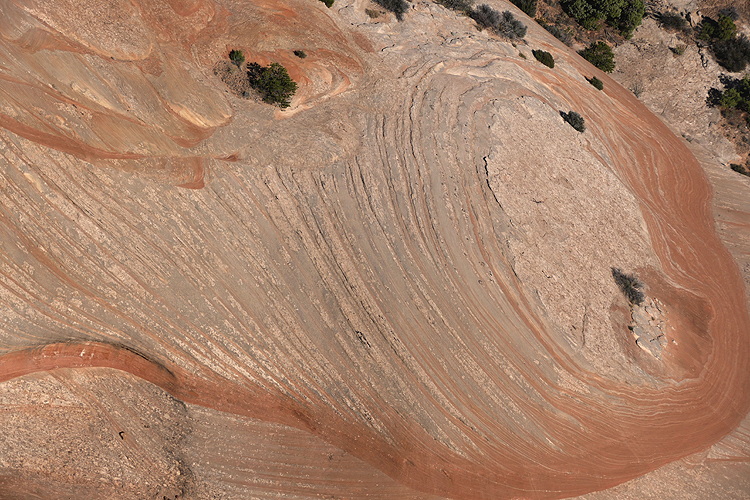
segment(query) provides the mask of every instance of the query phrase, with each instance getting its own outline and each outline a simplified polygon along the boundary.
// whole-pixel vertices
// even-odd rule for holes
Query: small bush
[[[533,50],[532,53],[535,58],[540,62],[550,68],[554,68],[554,59],[551,53],[541,50]]]
[[[573,41],[573,37],[570,31],[566,29],[563,29],[556,25],[542,24],[543,27],[550,33],[565,44],[571,46]]]
[[[229,58],[232,62],[234,64],[238,67],[239,67],[243,64],[245,60],[245,56],[241,50],[232,50],[229,54]]]
[[[482,4],[471,12],[470,17],[482,28],[487,28],[492,29],[499,24],[501,17],[500,13],[486,4]]]
[[[736,21],[739,19],[739,14],[737,10],[734,6],[730,6],[732,7],[725,7],[720,10],[719,13],[720,16],[725,16],[730,18],[731,20]]]
[[[483,4],[469,14],[477,23],[482,28],[487,28],[492,30],[498,35],[512,40],[522,38],[525,36],[527,29],[525,25],[516,19],[510,11],[506,11],[501,14],[486,4]]]
[[[611,271],[615,282],[630,303],[634,305],[641,305],[645,297],[641,289],[644,285],[633,275],[629,275],[623,272],[620,269],[612,267]]]
[[[376,11],[378,10],[369,9],[365,9],[365,13],[371,18],[376,18],[380,16],[380,12]]]
[[[730,164],[731,171],[732,170],[746,176],[750,176],[750,173],[745,166],[737,164]]]
[[[329,8],[333,6],[334,0],[320,0]]]
[[[658,18],[661,25],[664,29],[679,31],[685,30],[688,25],[687,20],[676,12],[667,12],[659,14]]]
[[[644,84],[640,81],[635,81],[629,88],[631,91],[635,96],[635,97],[640,98],[640,97],[645,89]]]
[[[727,70],[733,72],[743,71],[750,60],[750,40],[743,34],[730,40],[717,42],[712,46],[717,62]]]
[[[590,79],[588,79],[589,83],[600,91],[603,90],[603,82],[595,76]]]
[[[403,20],[403,16],[408,9],[408,3],[404,0],[375,0],[376,3],[387,10],[393,13],[397,19],[399,21]]]
[[[280,63],[272,63],[267,67],[263,67],[256,63],[252,63],[248,65],[248,76],[251,86],[262,94],[264,102],[271,104],[278,104],[281,109],[289,107],[291,98],[297,90],[297,84],[290,78],[286,69]]]
[[[518,56],[524,59],[527,59],[527,56],[521,52],[519,52]]]
[[[511,0],[511,2],[527,15],[532,18],[532,19],[536,17],[537,7],[537,0]]]
[[[470,14],[472,10],[473,0],[437,0],[437,3],[449,9],[460,12]]]
[[[576,130],[582,134],[585,130],[585,126],[583,117],[575,111],[571,111],[567,113],[560,111],[561,117]]]
[[[600,42],[593,43],[585,49],[578,52],[582,57],[601,70],[605,72],[610,73],[615,70],[614,54],[609,46],[605,42],[599,41]]]
[[[307,57],[306,53],[302,50],[294,50],[293,52],[296,57],[303,59]]]
[[[687,45],[683,44],[679,44],[674,47],[670,47],[670,49],[675,55],[679,56],[683,55],[687,47]]]

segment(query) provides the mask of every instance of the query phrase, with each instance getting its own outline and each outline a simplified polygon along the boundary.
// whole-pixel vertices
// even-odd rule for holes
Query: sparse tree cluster
[[[469,14],[477,23],[480,27],[490,29],[499,35],[512,40],[522,38],[526,35],[527,28],[523,23],[516,19],[510,11],[504,11],[502,14],[498,11],[486,4],[483,4]]]
[[[630,38],[635,28],[641,24],[645,11],[645,5],[643,0],[562,0],[562,6],[566,13],[572,17],[584,28],[590,30],[598,29],[603,21],[615,28],[626,38]]]
[[[533,19],[536,17],[537,7],[537,0],[511,0],[513,4],[526,14]]]
[[[541,26],[545,28],[547,31],[565,44],[571,46],[573,42],[573,34],[570,28],[561,27],[557,25],[540,22]]]
[[[717,21],[705,16],[701,24],[698,38],[709,42],[717,62],[726,69],[732,72],[738,72],[744,70],[750,60],[750,41],[745,34],[737,34],[738,30],[734,20],[737,16],[736,11],[730,8],[722,10]]]
[[[660,13],[657,17],[662,28],[673,31],[682,31],[688,29],[688,24],[685,18],[676,12],[671,11]]]

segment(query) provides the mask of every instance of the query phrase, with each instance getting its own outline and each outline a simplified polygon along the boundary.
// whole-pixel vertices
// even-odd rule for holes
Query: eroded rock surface
[[[180,496],[196,498],[301,498],[328,495],[392,498],[560,498],[607,488],[713,445],[741,424],[749,405],[750,330],[742,277],[714,230],[710,187],[692,151],[632,95],[528,20],[527,43],[514,46],[475,29],[472,21],[431,3],[416,3],[403,23],[369,20],[360,4],[342,2],[329,12],[321,2],[154,2],[96,3],[84,14],[56,13],[61,4],[1,4],[19,22],[1,25],[10,56],[3,66],[7,105],[0,140],[0,304],[2,308],[0,376],[10,418],[5,433],[45,427],[58,436],[71,429],[107,467],[75,473],[60,466],[76,440],[7,449],[0,476],[11,492],[33,491],[62,496],[79,487],[93,497],[107,497],[130,478],[121,498]],[[256,62],[282,61],[301,87],[288,111],[237,98],[212,74],[215,63],[237,46]],[[637,348],[629,329],[628,305],[610,277],[612,266],[637,271],[674,326],[674,339],[655,357]],[[559,110],[581,112],[588,130],[581,135],[560,119]],[[13,406],[14,383],[41,395],[26,407]],[[174,425],[147,431],[134,424],[171,414]],[[113,44],[97,36],[103,22],[112,22],[123,40]],[[557,64],[550,70],[531,57],[531,48],[550,50]],[[83,110],[75,132],[60,102]],[[78,380],[64,402],[43,398]],[[77,406],[82,420],[64,420],[66,406]],[[34,449],[49,460],[22,466]],[[594,74],[606,83],[602,93],[584,79]],[[82,419],[103,423],[86,430]]]

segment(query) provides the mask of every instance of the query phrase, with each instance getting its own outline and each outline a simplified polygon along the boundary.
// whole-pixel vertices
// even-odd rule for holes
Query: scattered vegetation
[[[582,134],[585,130],[585,126],[583,117],[575,111],[571,111],[567,113],[560,111],[561,117],[576,130]]]
[[[299,50],[294,50],[293,52],[296,57],[303,59],[307,57],[306,53],[302,50],[301,49]]]
[[[750,113],[750,75],[746,75],[741,79],[724,79],[725,90],[719,94],[717,104],[721,107],[727,109],[736,109]]]
[[[748,176],[750,177],[750,172],[747,167],[739,164],[735,164],[733,162],[730,166],[731,170],[732,170],[743,175]]]
[[[519,52],[518,56],[524,59],[527,59],[527,56],[521,52]]]
[[[718,22],[708,17],[704,17],[701,25],[698,37],[700,39],[708,41],[727,41],[733,38],[737,32],[737,28],[731,17],[724,15],[720,15]]]
[[[553,25],[545,23],[540,23],[545,29],[559,40],[566,44],[566,45],[571,46],[573,42],[573,35],[569,28],[562,28],[557,25]]]
[[[593,43],[579,53],[582,57],[601,70],[608,73],[614,72],[615,67],[614,54],[609,46],[604,41],[597,41],[599,42]]]
[[[718,63],[730,72],[739,72],[744,70],[750,60],[750,42],[744,33],[727,41],[720,41],[712,45],[712,49]]]
[[[541,50],[533,50],[532,53],[535,58],[540,62],[550,68],[554,68],[554,59],[551,53]]]
[[[505,11],[502,14],[486,4],[483,4],[469,14],[471,18],[475,20],[480,27],[490,29],[498,35],[512,40],[523,38],[527,30],[526,26],[514,17],[510,11]]]
[[[365,13],[371,18],[376,18],[380,16],[380,12],[376,11],[378,10],[369,9],[365,9]]]
[[[532,19],[536,17],[537,7],[537,0],[511,0],[511,2],[527,15],[532,18]]]
[[[640,25],[645,12],[644,0],[562,0],[561,3],[564,11],[573,18],[583,27],[588,30],[594,30],[599,28],[603,21],[616,29],[626,38],[630,38],[636,27]]]
[[[675,55],[679,56],[683,55],[688,45],[684,44],[679,44],[674,47],[670,47],[670,49]]]
[[[245,60],[245,56],[241,50],[231,50],[229,54],[229,58],[231,62],[237,66],[238,68],[241,67]]]
[[[662,28],[673,31],[683,31],[688,28],[688,24],[687,20],[676,12],[666,12],[658,14],[658,19],[660,23]]]
[[[750,42],[745,34],[737,34],[738,30],[734,21],[737,17],[737,12],[732,8],[722,9],[717,21],[705,16],[700,27],[698,38],[709,43],[718,63],[726,69],[732,72],[738,72],[744,70],[750,60]]]
[[[387,10],[393,13],[396,17],[398,21],[403,20],[403,16],[408,9],[408,3],[404,0],[375,0],[376,3]]]
[[[630,303],[637,306],[642,304],[645,298],[644,294],[641,290],[644,284],[633,275],[626,274],[619,269],[613,267],[611,270],[615,282]]]
[[[334,0],[321,0],[328,8],[332,7]]]
[[[636,96],[634,97],[640,98],[645,88],[643,83],[639,81],[634,82],[630,87],[631,92]]]
[[[297,84],[290,77],[285,67],[278,63],[271,63],[268,67],[263,67],[256,63],[252,63],[248,65],[248,75],[250,86],[260,92],[265,102],[272,104],[278,104],[281,109],[289,107],[291,98],[297,90]]]
[[[442,5],[447,8],[456,11],[461,12],[467,15],[470,15],[472,11],[473,0],[436,0],[438,4]]]
[[[603,82],[595,76],[590,79],[586,80],[593,86],[599,90],[603,90]]]

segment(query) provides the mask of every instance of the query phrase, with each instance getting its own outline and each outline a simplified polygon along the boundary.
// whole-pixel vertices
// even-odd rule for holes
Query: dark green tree
[[[238,67],[239,67],[243,64],[245,60],[245,56],[241,50],[232,50],[229,54],[229,58],[232,62],[234,64]]]
[[[297,84],[290,77],[285,67],[278,63],[272,63],[267,67],[262,67],[256,63],[252,63],[248,65],[248,74],[250,85],[262,94],[264,102],[272,104],[278,104],[281,109],[286,108],[290,106],[290,100],[297,89]]]
[[[554,59],[551,53],[541,50],[532,50],[533,56],[540,62],[550,68],[554,68]]]
[[[603,82],[595,76],[590,79],[586,80],[593,86],[599,90],[603,90]]]
[[[611,73],[615,70],[614,54],[611,49],[606,43],[601,41],[594,43],[578,53],[595,66],[605,72]]]
[[[599,29],[601,21],[605,21],[611,26],[619,30],[624,37],[630,38],[634,29],[641,23],[645,10],[644,0],[563,0],[562,5],[565,12],[572,17],[582,26],[586,29],[592,30]]]
[[[536,17],[537,7],[537,0],[511,0],[514,5],[515,5],[532,19]]]
[[[408,3],[404,0],[375,0],[375,2],[384,8],[394,13],[398,21],[402,21],[404,13],[408,10]]]

